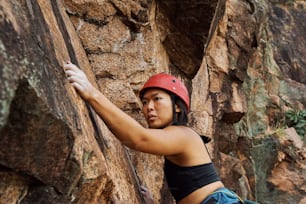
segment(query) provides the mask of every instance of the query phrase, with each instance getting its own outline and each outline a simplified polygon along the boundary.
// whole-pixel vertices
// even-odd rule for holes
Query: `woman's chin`
[[[154,125],[152,124],[148,126],[150,129],[162,129],[166,127],[165,125]]]
[[[154,123],[149,123],[148,126],[149,128],[154,129],[159,129],[163,128],[162,125]]]
[[[148,127],[152,129],[158,129],[159,127],[158,126],[149,124],[149,126]]]

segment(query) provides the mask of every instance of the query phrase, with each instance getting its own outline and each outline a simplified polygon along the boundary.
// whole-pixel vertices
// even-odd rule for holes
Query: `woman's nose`
[[[154,103],[151,99],[148,103],[148,108],[149,110],[153,110],[154,108]]]

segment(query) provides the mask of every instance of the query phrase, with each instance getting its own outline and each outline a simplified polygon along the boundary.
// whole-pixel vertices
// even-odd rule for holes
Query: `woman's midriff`
[[[224,187],[223,183],[221,181],[217,181],[212,183],[211,183],[198,189],[182,199],[182,200],[179,201],[178,204],[199,204],[212,193],[218,189]]]

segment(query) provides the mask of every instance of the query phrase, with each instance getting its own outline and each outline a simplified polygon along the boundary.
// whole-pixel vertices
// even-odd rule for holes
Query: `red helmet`
[[[180,80],[173,76],[169,74],[163,73],[161,73],[151,76],[141,89],[139,94],[141,98],[142,97],[146,89],[151,88],[160,88],[169,91],[174,94],[181,98],[186,105],[188,112],[190,108],[190,100],[187,88],[186,87]]]

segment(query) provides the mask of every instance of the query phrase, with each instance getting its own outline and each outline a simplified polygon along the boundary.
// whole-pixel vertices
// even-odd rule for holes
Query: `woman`
[[[143,128],[138,122],[122,111],[112,103],[99,91],[89,82],[85,74],[78,67],[68,62],[64,67],[68,80],[78,92],[82,98],[90,104],[112,132],[120,141],[130,148],[143,152],[158,155],[164,155],[165,159],[164,171],[169,188],[177,203],[182,204],[227,203],[225,204],[240,203],[238,196],[224,187],[223,183],[220,180],[210,158],[202,138],[193,130],[185,125],[188,121],[187,115],[190,107],[190,101],[188,92],[183,83],[173,76],[163,73],[152,76],[144,85],[140,92],[140,97],[143,104],[142,110],[149,128]]]

